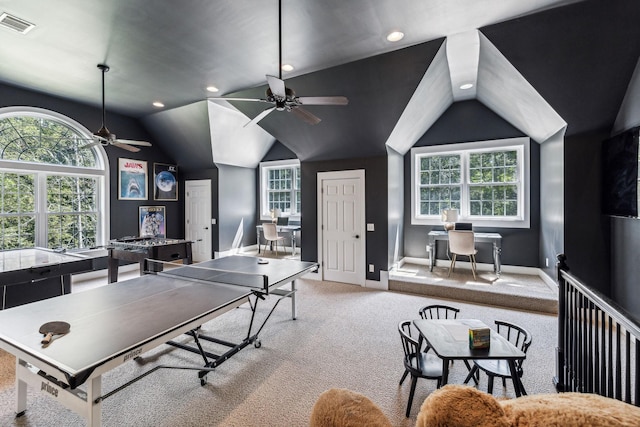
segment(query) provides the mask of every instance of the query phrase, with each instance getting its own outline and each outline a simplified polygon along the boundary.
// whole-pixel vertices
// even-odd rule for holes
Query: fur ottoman
[[[363,395],[349,390],[333,388],[324,392],[320,395],[313,408],[309,427],[392,427],[390,422],[377,405],[374,404],[370,399]]]
[[[416,427],[523,427],[527,426],[544,427],[552,426],[573,427],[600,426],[605,427],[640,426],[640,408],[617,400],[586,393],[567,393],[532,395],[509,400],[496,400],[493,396],[468,386],[448,385],[428,395],[423,403],[417,418]]]

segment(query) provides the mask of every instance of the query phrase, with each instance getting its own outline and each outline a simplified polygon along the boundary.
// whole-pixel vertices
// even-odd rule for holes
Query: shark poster
[[[147,200],[148,177],[147,162],[145,161],[122,158],[119,158],[119,191],[118,195],[120,200]]]

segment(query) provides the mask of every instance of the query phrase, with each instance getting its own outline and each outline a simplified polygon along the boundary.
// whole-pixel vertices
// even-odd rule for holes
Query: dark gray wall
[[[611,264],[611,297],[631,314],[640,321],[640,283],[639,279],[640,275],[640,219],[636,218],[614,217],[609,217],[611,232],[611,254],[610,258]]]
[[[568,266],[573,274],[590,287],[610,297],[609,226],[609,218],[601,214],[601,142],[609,137],[609,132],[601,131],[566,137],[565,141],[564,163],[565,209],[564,224],[565,232],[565,251]]]
[[[174,160],[167,155],[145,130],[138,120],[117,114],[106,113],[106,124],[109,129],[123,139],[144,140],[151,142],[153,147],[143,147],[139,153],[132,153],[116,147],[110,146],[105,147],[109,162],[110,178],[110,238],[139,235],[138,210],[140,206],[166,206],[166,226],[168,236],[174,238],[184,238],[184,199],[181,195],[183,190],[183,182],[180,181],[179,201],[167,201],[157,202],[153,200],[153,162],[174,164]],[[0,107],[17,106],[27,106],[47,109],[64,115],[78,122],[91,131],[97,131],[101,125],[102,114],[100,108],[77,103],[64,99],[7,85],[0,84]],[[147,192],[149,199],[145,201],[118,200],[118,158],[128,158],[148,161],[149,178]]]
[[[387,155],[367,158],[332,161],[308,162],[301,162],[301,173],[302,199],[301,203],[302,215],[301,225],[303,237],[301,244],[301,260],[318,262],[317,242],[317,173],[322,172],[364,169],[365,173],[365,222],[375,224],[375,232],[367,232],[366,239],[366,264],[373,264],[376,272],[366,274],[367,280],[379,280],[380,270],[387,270],[388,266],[387,244],[388,240],[387,201]]]
[[[425,146],[526,136],[517,129],[479,102],[473,100],[454,103],[414,146]],[[473,227],[479,231],[494,231],[502,234],[502,260],[504,264],[521,266],[538,267],[539,252],[540,176],[539,170],[540,146],[533,141],[530,146],[530,160],[531,164],[530,177],[530,214],[531,220],[529,229],[513,228],[491,228]],[[433,229],[442,229],[442,226],[421,226],[411,224],[411,155],[409,151],[405,156],[404,207],[405,227],[404,225],[405,256],[423,258],[427,256],[426,249],[427,233]],[[489,244],[479,244],[477,262],[492,263],[492,252]],[[437,258],[446,258],[445,249],[442,244],[437,253]]]
[[[252,169],[240,167],[218,164],[218,233],[219,251],[226,251],[239,247],[253,245],[256,241],[256,212],[257,208],[256,201],[256,169]]]
[[[404,257],[404,225],[403,221],[404,217],[404,157],[393,149],[387,148],[388,160],[388,253],[387,269],[388,271]]]

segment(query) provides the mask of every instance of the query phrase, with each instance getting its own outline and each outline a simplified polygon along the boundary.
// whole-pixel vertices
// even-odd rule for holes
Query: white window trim
[[[110,232],[109,214],[110,210],[109,197],[109,186],[110,178],[108,157],[103,145],[97,145],[92,148],[97,151],[97,164],[95,168],[77,167],[5,160],[0,160],[0,170],[11,172],[35,173],[37,177],[42,177],[48,175],[66,175],[94,177],[99,179],[98,210],[100,215],[96,232],[97,244],[102,245],[108,243]],[[24,106],[0,107],[0,118],[23,116],[31,116],[60,121],[66,125],[71,127],[89,140],[93,137],[92,132],[76,121],[55,111],[34,107]],[[46,230],[46,213],[43,206],[38,205],[35,210],[38,223],[36,239],[36,244],[47,241]],[[37,187],[43,185],[37,183],[36,192],[44,190]],[[43,204],[37,196],[36,203]],[[40,183],[43,178],[37,178]]]
[[[266,187],[267,179],[267,174],[270,169],[279,169],[289,167],[299,167],[301,162],[297,159],[289,159],[285,160],[262,162],[259,165],[259,174],[260,180],[259,184],[260,200],[260,220],[272,220],[268,207],[268,204]],[[296,221],[300,220],[300,214],[297,213],[288,217],[291,219]]]
[[[419,215],[419,187],[416,174],[419,169],[418,163],[420,155],[468,152],[492,151],[496,149],[512,147],[521,150],[522,160],[518,172],[520,176],[522,195],[520,199],[519,211],[522,215],[518,218],[487,219],[465,216],[465,212],[460,212],[459,221],[464,222],[470,222],[479,227],[506,228],[530,228],[530,138],[526,137],[513,138],[431,146],[416,147],[411,150],[411,225],[442,225],[441,215]],[[463,191],[461,197],[461,206],[468,205],[467,194]],[[461,180],[466,183],[467,168],[463,164]]]

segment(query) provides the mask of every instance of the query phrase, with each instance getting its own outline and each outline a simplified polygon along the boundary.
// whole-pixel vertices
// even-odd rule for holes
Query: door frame
[[[207,259],[211,259],[213,256],[213,249],[214,245],[213,238],[213,226],[212,222],[213,214],[211,206],[212,202],[212,198],[211,193],[212,184],[211,179],[196,179],[192,180],[185,180],[185,202],[184,209],[185,231],[185,238],[187,238],[187,232],[191,225],[186,223],[189,219],[187,213],[187,209],[189,205],[189,192],[188,185],[199,185],[206,184],[209,189],[208,194],[209,218],[208,222],[209,232],[209,246],[208,250],[209,254]]]
[[[363,256],[363,263],[362,268],[363,273],[362,283],[353,283],[365,287],[366,285],[366,262],[367,258],[366,245],[366,177],[364,169],[356,169],[352,170],[348,170],[324,172],[317,172],[317,246],[318,262],[320,266],[318,271],[321,280],[324,280],[324,255],[323,251],[324,245],[324,237],[322,219],[323,221],[323,204],[324,200],[323,191],[323,185],[325,180],[352,179],[359,179],[361,183],[361,193],[358,198],[358,203],[361,207],[360,214],[360,233],[361,239],[359,239]]]

